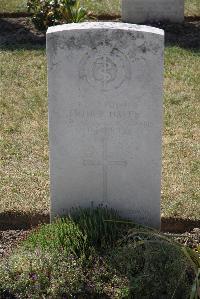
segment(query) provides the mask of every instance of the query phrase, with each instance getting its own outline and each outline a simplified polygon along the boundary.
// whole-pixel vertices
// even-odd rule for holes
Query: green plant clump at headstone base
[[[187,299],[190,295],[193,282],[195,278],[195,273],[188,258],[184,253],[181,246],[154,230],[135,225],[120,218],[116,212],[102,207],[73,210],[71,216],[62,219],[58,219],[52,224],[42,226],[30,234],[26,240],[8,257],[4,258],[0,264],[0,298],[24,298],[37,299],[46,298],[50,299],[79,298],[144,298],[148,299],[173,298]]]
[[[28,0],[27,3],[28,11],[33,13],[32,21],[39,30],[44,30],[51,26],[66,23],[76,23],[86,20],[87,13],[85,9],[78,4],[80,3],[76,0]]]

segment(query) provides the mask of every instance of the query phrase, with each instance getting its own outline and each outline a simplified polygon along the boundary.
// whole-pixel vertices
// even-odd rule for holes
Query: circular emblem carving
[[[127,57],[123,53],[116,49],[111,50],[105,47],[101,47],[96,50],[92,50],[84,55],[80,63],[80,67],[79,74],[81,80],[87,81],[88,84],[93,87],[105,91],[118,88],[122,86],[125,82],[127,83],[130,79],[131,74],[130,65]]]

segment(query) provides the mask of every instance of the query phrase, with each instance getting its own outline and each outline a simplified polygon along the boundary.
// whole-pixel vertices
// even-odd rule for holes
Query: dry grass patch
[[[185,15],[188,16],[200,16],[200,1],[198,0],[185,0]]]
[[[121,14],[121,0],[100,0],[96,1],[92,0],[80,0],[80,3],[90,12],[94,14],[99,14],[114,15],[118,14],[117,15]]]
[[[0,201],[0,211],[28,211],[35,212],[48,211],[48,160],[47,115],[46,73],[46,59],[43,50],[17,50],[13,51],[4,51],[0,52],[0,56],[1,90],[1,129],[1,181],[2,187]]]
[[[200,134],[199,130],[200,124],[199,118],[200,112],[199,98],[200,100],[200,53],[181,49],[175,47],[166,49],[165,74],[165,123],[163,143],[163,173],[162,202],[163,212],[165,216],[173,216],[199,218],[200,212],[200,194],[199,185],[200,169],[199,142]]]
[[[26,5],[27,1],[25,0],[0,0],[0,12],[14,12],[27,11],[27,9]]]

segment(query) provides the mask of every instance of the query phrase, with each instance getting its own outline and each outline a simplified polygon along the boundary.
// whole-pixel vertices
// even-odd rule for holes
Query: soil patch
[[[2,212],[4,213],[0,213],[0,230],[18,230],[16,229],[24,230],[28,230],[41,224],[50,222],[50,215],[48,214],[40,214],[35,213],[35,214],[19,212]]]
[[[7,231],[0,231],[0,258],[7,255],[12,252],[13,249],[27,236],[30,231],[20,230],[9,230]]]

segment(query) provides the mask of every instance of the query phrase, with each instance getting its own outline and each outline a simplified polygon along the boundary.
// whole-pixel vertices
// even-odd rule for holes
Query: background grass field
[[[48,146],[47,119],[47,98],[46,61],[45,50],[41,49],[29,50],[17,49],[15,50],[4,50],[0,51],[1,99],[1,123],[0,128],[1,138],[0,142],[1,148],[1,173],[0,212],[11,211],[17,211],[36,213],[48,212],[49,208]],[[162,195],[162,210],[163,216],[176,216],[197,219],[200,214],[200,203],[199,184],[200,166],[198,152],[199,133],[200,97],[200,52],[195,52],[175,47],[168,47],[165,51],[165,104],[163,148]]]
[[[120,4],[121,0],[80,0],[80,3],[84,6],[90,11],[97,14],[101,13],[112,14],[120,14]],[[0,3],[0,12],[12,12],[27,11],[26,4],[26,0],[1,0]],[[196,16],[200,16],[200,1],[198,0],[185,0],[185,15]]]
[[[0,148],[1,162],[0,173],[1,180],[0,197],[0,214],[8,211],[26,213],[49,213],[49,188],[48,155],[47,106],[47,86],[46,57],[44,48],[20,47],[13,45],[13,49],[5,48],[0,49]],[[200,172],[200,158],[199,151],[200,129],[200,49],[193,50],[169,45],[165,50],[164,113],[163,148],[162,189],[162,215],[166,217],[175,217],[199,219],[200,211],[200,186],[199,182]],[[3,2],[11,4],[12,0]],[[21,1],[12,1],[16,4]],[[0,0],[1,10],[3,6]],[[99,12],[98,6],[95,12]]]

